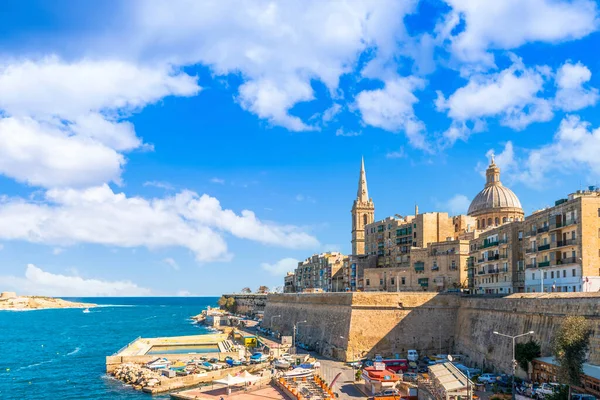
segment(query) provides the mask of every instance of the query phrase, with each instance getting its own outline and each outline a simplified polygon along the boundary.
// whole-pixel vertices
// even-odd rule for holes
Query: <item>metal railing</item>
[[[115,356],[117,355],[124,350],[134,343],[136,341],[142,338],[139,336],[121,348],[112,355]]]

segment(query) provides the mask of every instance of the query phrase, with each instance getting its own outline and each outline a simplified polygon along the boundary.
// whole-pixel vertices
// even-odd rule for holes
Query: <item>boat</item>
[[[276,359],[273,364],[273,367],[280,369],[289,369],[289,368],[291,365],[291,363],[283,359]]]
[[[268,356],[262,353],[258,352],[255,352],[250,358],[250,363],[260,363],[264,362],[268,360]]]
[[[238,366],[242,365],[242,362],[240,361],[234,360],[233,358],[229,357],[227,357],[225,361],[229,366]]]
[[[284,372],[284,376],[286,379],[299,378],[312,376],[315,372],[311,369],[303,368],[296,368],[290,371]]]
[[[168,368],[171,364],[172,363],[165,358],[158,358],[146,364],[146,367],[150,369],[164,369]]]
[[[90,312],[89,308],[87,308],[83,310],[83,313],[90,313]]]

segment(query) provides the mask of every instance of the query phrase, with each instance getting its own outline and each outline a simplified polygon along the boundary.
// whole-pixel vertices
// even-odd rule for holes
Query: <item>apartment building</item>
[[[303,261],[298,263],[298,266],[294,272],[295,280],[295,291],[300,292],[315,289],[320,289],[324,291],[341,291],[345,289],[339,285],[343,285],[343,281],[336,278],[344,273],[342,270],[346,256],[338,252],[326,252],[328,253],[315,254]]]
[[[524,273],[522,243],[523,237],[523,222],[517,221],[479,232],[478,237],[470,241],[470,253],[471,257],[469,266],[473,271],[470,275],[473,282],[470,286],[475,294],[508,294],[524,291]]]
[[[560,292],[589,291],[600,291],[600,190],[591,186],[589,190],[573,192],[567,198],[556,201],[555,206],[536,212],[525,218],[524,228],[525,290],[529,292],[553,291]]]

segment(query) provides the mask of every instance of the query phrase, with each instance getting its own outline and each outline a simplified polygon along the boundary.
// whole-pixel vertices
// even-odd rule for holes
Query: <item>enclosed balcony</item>
[[[549,250],[550,248],[550,244],[544,244],[546,245],[542,245],[538,246],[538,251],[542,251]]]

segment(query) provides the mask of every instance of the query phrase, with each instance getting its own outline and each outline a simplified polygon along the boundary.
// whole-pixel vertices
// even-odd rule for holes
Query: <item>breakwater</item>
[[[329,293],[307,294],[270,294],[265,309],[264,325],[280,331],[285,334],[291,334],[295,323],[307,321],[298,325],[297,334],[298,342],[307,344],[322,353],[338,359],[349,360],[363,356],[405,354],[407,349],[417,349],[421,354],[460,353],[465,355],[469,364],[495,366],[503,371],[510,371],[511,342],[492,334],[494,330],[516,335],[531,330],[537,333],[532,337],[541,343],[543,355],[548,355],[553,334],[565,315],[582,315],[591,320],[594,330],[591,340],[590,362],[600,365],[600,293],[516,294],[502,298],[465,297],[458,295],[423,292],[413,293]],[[279,314],[281,318],[270,318]]]

